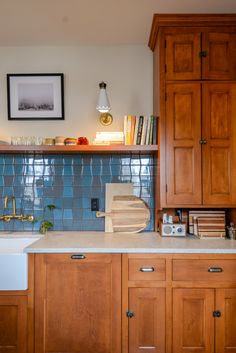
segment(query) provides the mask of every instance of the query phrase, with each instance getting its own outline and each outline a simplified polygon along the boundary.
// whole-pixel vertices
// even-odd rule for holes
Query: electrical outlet
[[[99,211],[99,199],[97,198],[91,198],[91,211]]]

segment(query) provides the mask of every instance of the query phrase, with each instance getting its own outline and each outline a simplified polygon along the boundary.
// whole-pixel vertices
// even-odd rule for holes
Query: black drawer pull
[[[213,273],[219,273],[223,272],[223,269],[219,267],[210,267],[209,269],[208,267],[208,272]]]
[[[154,267],[142,267],[138,270],[141,272],[154,272],[155,271]]]
[[[86,257],[86,256],[82,254],[75,254],[71,256],[71,259],[75,260],[79,260],[87,258]]]

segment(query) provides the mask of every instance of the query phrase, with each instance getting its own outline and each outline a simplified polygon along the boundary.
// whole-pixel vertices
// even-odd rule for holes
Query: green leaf
[[[48,208],[50,211],[56,209],[56,206],[54,204],[50,204],[45,207]]]

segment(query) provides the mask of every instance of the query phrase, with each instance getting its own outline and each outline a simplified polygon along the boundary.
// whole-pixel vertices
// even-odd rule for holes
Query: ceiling
[[[151,26],[152,18],[154,13],[236,13],[236,0],[0,0],[0,45],[14,46],[33,45],[115,45],[138,44],[147,44]]]

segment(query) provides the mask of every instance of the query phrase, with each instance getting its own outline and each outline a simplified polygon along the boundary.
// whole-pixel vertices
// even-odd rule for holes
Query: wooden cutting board
[[[133,184],[131,183],[106,183],[105,186],[105,212],[108,213],[112,210],[111,209],[114,195],[115,196],[127,195],[133,195]],[[105,217],[105,232],[113,232],[112,221],[111,217],[107,216],[109,217]]]
[[[150,211],[148,205],[141,199],[135,196],[129,195],[123,196],[114,196],[111,207],[111,212],[97,212],[96,215],[98,217],[102,217],[107,216],[111,217],[113,230],[115,232],[123,232],[134,233],[139,232],[145,228],[148,224],[150,220]]]

